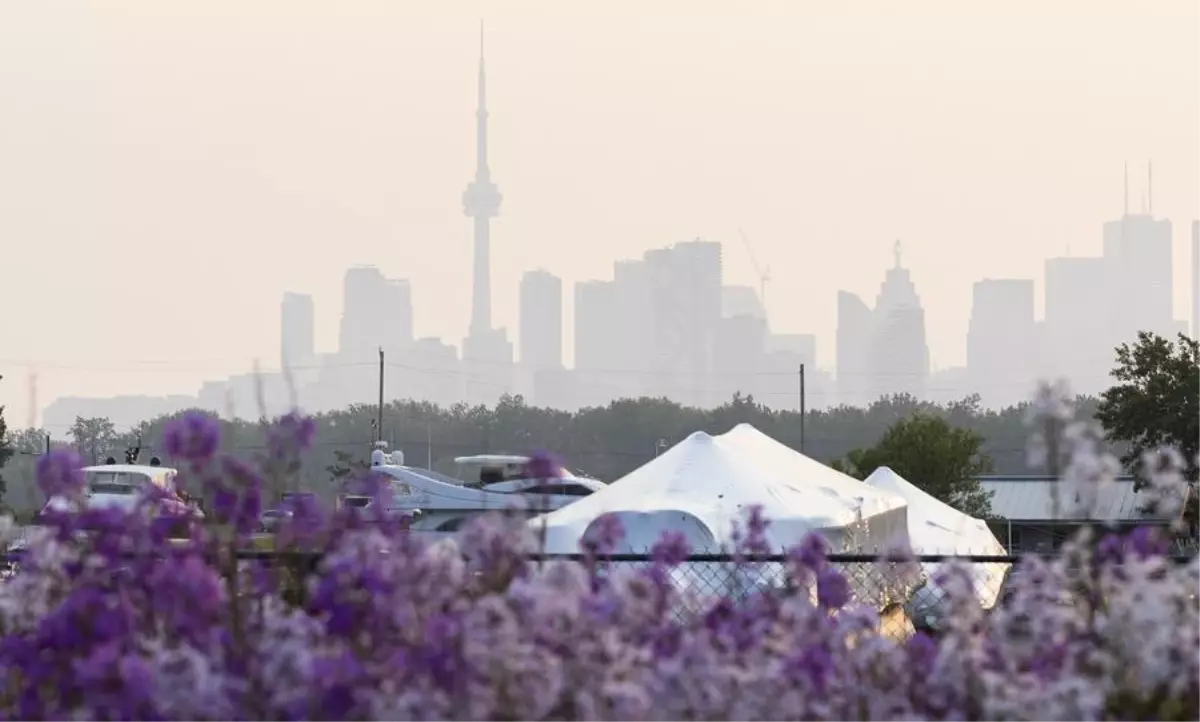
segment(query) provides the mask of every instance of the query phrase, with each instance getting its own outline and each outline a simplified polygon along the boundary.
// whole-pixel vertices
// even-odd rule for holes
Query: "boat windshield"
[[[138,489],[150,484],[152,480],[148,475],[134,472],[89,471],[84,474],[89,493],[131,495]]]

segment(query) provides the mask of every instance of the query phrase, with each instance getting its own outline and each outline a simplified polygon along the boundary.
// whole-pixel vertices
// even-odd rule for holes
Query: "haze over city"
[[[477,174],[481,17],[486,27],[487,168],[503,199],[490,223],[490,315],[521,359],[518,291],[524,272],[541,268],[562,279],[562,363],[575,364],[576,283],[613,278],[613,263],[698,238],[720,244],[720,283],[760,290],[760,267],[770,269],[764,298],[771,332],[815,337],[814,371],[828,375],[825,403],[848,400],[839,394],[839,290],[873,305],[900,243],[900,258],[919,296],[931,372],[965,365],[975,283],[988,278],[1030,280],[1041,319],[1047,258],[1105,254],[1105,224],[1133,216],[1171,220],[1170,258],[1145,272],[1171,279],[1158,331],[1195,330],[1193,222],[1200,214],[1197,5],[1182,2],[1018,3],[985,10],[953,3],[858,3],[851,7],[762,2],[754,14],[726,15],[718,3],[656,3],[656,17],[637,17],[632,3],[420,3],[286,4],[109,2],[97,7],[46,1],[0,6],[0,92],[9,106],[0,116],[0,300],[6,316],[0,340],[0,401],[17,427],[59,397],[194,395],[204,382],[281,365],[280,299],[288,292],[312,295],[316,353],[338,351],[346,270],[364,263],[409,284],[413,338],[439,337],[462,353],[472,316],[473,223],[464,214],[464,189]]]

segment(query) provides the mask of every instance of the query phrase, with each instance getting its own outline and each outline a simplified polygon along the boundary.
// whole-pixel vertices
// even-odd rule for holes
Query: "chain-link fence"
[[[670,570],[671,579],[678,593],[677,618],[684,621],[711,608],[716,599],[725,598],[744,604],[757,595],[804,593],[816,601],[824,593],[873,607],[879,614],[880,632],[892,638],[904,638],[918,630],[936,634],[949,611],[947,595],[938,581],[951,564],[967,573],[980,607],[986,611],[1004,602],[1013,580],[1019,576],[1022,556],[972,556],[922,555],[898,560],[862,554],[837,554],[826,557],[828,568],[837,571],[846,584],[820,579],[796,580],[791,577],[787,556],[738,557],[728,554],[694,554]],[[320,570],[320,553],[248,550],[237,553],[236,567],[280,590],[292,602],[303,604],[308,578]],[[616,582],[655,563],[648,554],[617,554],[597,557],[598,573]],[[585,561],[583,555],[557,555],[531,554],[530,563],[541,564],[553,561]],[[11,576],[19,565],[19,553],[0,554],[3,577]],[[1192,556],[1173,556],[1175,563],[1186,563]],[[243,589],[249,594],[258,586],[250,581]],[[1061,603],[1072,604],[1072,600],[1064,597]]]

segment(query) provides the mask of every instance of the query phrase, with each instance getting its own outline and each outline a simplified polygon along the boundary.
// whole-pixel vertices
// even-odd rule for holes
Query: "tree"
[[[75,446],[80,455],[89,459],[91,464],[99,464],[103,455],[109,454],[115,447],[118,436],[113,423],[106,418],[100,417],[92,417],[86,418],[77,416],[70,432]]]
[[[14,451],[9,441],[6,424],[3,413],[5,407],[0,405],[0,470],[1,472],[5,464],[14,453]],[[0,500],[3,500],[7,485],[2,474],[0,474]]]
[[[350,452],[338,449],[334,451],[335,464],[326,467],[326,471],[330,474],[334,483],[336,484],[346,480],[356,471],[364,471],[370,468],[369,463],[365,462],[360,459],[356,460],[355,455]]]
[[[1153,333],[1139,332],[1137,342],[1132,346],[1123,344],[1115,350],[1117,363],[1111,374],[1118,382],[1102,394],[1096,416],[1110,441],[1127,442],[1128,450],[1121,459],[1134,472],[1139,488],[1144,482],[1141,465],[1141,453],[1163,446],[1174,446],[1184,457],[1189,481],[1196,482],[1198,472],[1196,458],[1200,445],[1200,343],[1180,333],[1174,343]]]
[[[835,462],[834,467],[863,480],[878,467],[886,466],[930,495],[971,516],[980,518],[990,516],[990,494],[981,487],[978,476],[991,472],[993,466],[992,459],[982,451],[983,437],[972,430],[953,426],[944,418],[927,413],[920,412],[892,424],[874,447],[852,450],[842,462]]]

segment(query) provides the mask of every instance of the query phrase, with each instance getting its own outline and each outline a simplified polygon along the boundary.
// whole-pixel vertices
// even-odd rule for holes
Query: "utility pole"
[[[377,441],[383,441],[383,419],[384,397],[385,367],[385,356],[383,348],[379,346],[379,375],[378,398],[377,421]]]
[[[805,370],[805,364],[801,363],[799,367],[799,393],[800,415],[800,451],[803,453],[805,449],[805,427],[806,405]]]

